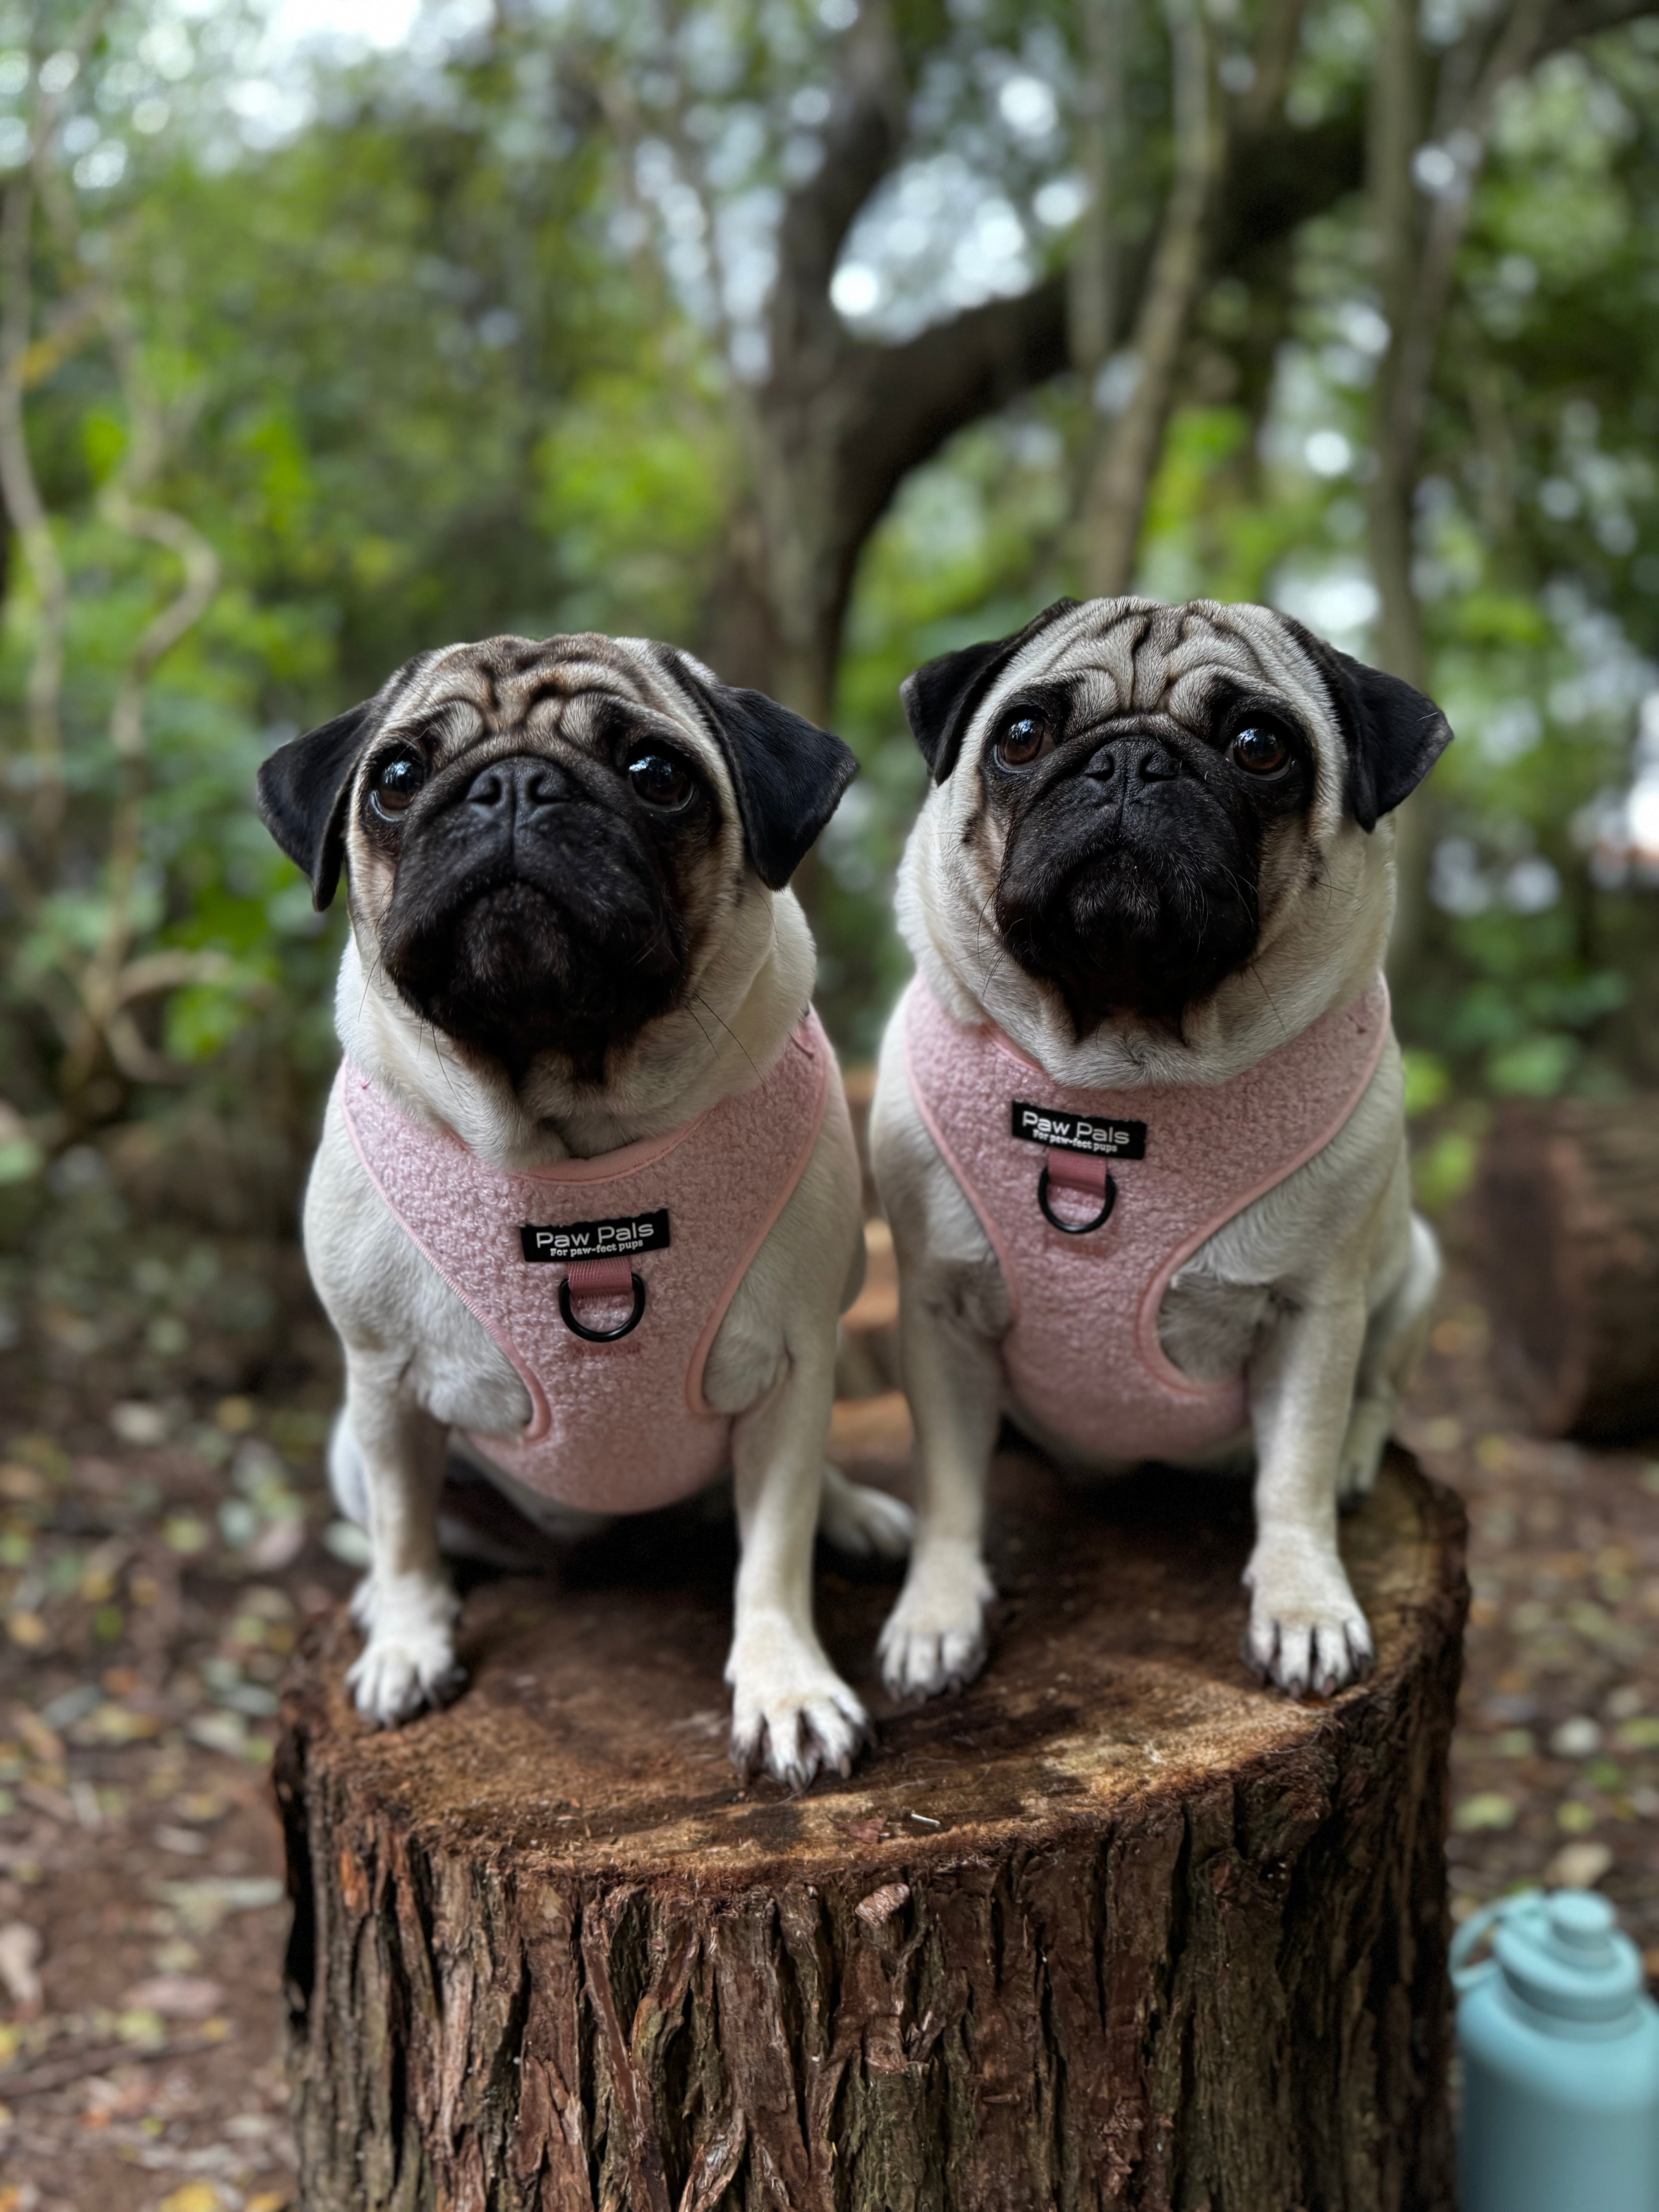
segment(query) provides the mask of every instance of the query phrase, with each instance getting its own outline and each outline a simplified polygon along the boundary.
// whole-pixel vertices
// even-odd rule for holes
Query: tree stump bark
[[[1503,1364],[1542,1432],[1607,1443],[1659,1433],[1659,1104],[1650,1098],[1610,1104],[1575,1102],[1506,1106],[1498,1115],[1486,1149],[1478,1196],[1480,1258]]]
[[[288,1685],[277,1765],[295,1912],[289,1978],[301,2201],[308,2212],[1042,2212],[1107,2206],[1236,2212],[1449,2212],[1443,1827],[1464,1595],[1460,1507],[1395,1451],[1373,1498],[1344,1523],[1344,1553],[1378,1637],[1376,1674],[1328,1705],[1295,1706],[1253,1686],[1237,1659],[1249,1514],[1242,1487],[1160,1471],[1079,1498],[1023,1452],[1000,1457],[994,1561],[1001,1597],[988,1670],[960,1698],[896,1713],[875,1697],[869,1656],[892,1589],[823,1562],[818,1611],[828,1648],[880,1713],[880,1746],[854,1776],[791,1800],[769,1785],[738,1790],[725,1760],[730,1531],[687,1511],[620,1525],[544,1579],[502,1578],[470,1591],[461,1638],[471,1681],[455,1705],[391,1735],[368,1730],[342,1697],[352,1633],[341,1620],[311,1632]]]

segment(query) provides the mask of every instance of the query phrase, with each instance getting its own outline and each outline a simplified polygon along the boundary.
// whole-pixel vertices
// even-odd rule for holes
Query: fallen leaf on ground
[[[1453,1826],[1459,1832],[1467,1833],[1485,1830],[1504,1829],[1512,1826],[1516,1815],[1516,1808],[1512,1799],[1499,1793],[1487,1792],[1474,1795],[1459,1803],[1454,1811]]]
[[[282,1901],[286,1891],[283,1880],[275,1876],[234,1877],[206,1877],[195,1881],[166,1881],[154,1886],[190,1931],[210,1935],[228,1913],[265,1909]]]
[[[1565,1845],[1550,1861],[1546,1870],[1546,1881],[1553,1886],[1583,1888],[1594,1887],[1613,1865],[1613,1853],[1607,1844],[1597,1841],[1584,1841]]]
[[[125,2009],[146,2010],[166,2017],[203,2018],[211,2014],[225,2001],[223,1986],[211,1979],[179,1974],[158,1974],[140,1982],[126,1991],[120,2002]]]
[[[42,1987],[38,1970],[43,1946],[40,1931],[27,1923],[15,1921],[0,1926],[0,1978],[19,2014],[31,2017],[39,2012],[42,2000]]]
[[[248,1549],[249,1564],[262,1571],[277,1571],[290,1565],[303,1548],[307,1531],[304,1521],[295,1519],[278,1519],[268,1526]]]
[[[224,2201],[217,2187],[206,2181],[192,2181],[171,2192],[162,2201],[158,2212],[222,2212]]]
[[[162,1823],[153,1831],[154,1838],[159,1848],[180,1855],[198,1856],[210,1849],[208,1840],[195,1830]]]
[[[66,1753],[63,1740],[57,1731],[30,1709],[20,1705],[14,1707],[14,1719],[17,1733],[32,1758],[40,1765],[53,1767],[61,1766]]]

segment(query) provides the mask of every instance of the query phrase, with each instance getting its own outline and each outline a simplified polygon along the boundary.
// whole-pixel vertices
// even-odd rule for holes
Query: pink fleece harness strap
[[[965,1028],[949,1019],[920,976],[910,986],[902,1016],[912,1091],[923,1120],[981,1220],[1004,1273],[1012,1318],[1001,1350],[1010,1394],[1048,1432],[1085,1455],[1123,1460],[1201,1455],[1243,1431],[1249,1413],[1243,1376],[1198,1384],[1173,1366],[1158,1339],[1158,1312],[1171,1277],[1218,1229],[1323,1148],[1344,1124],[1371,1079],[1389,1032],[1388,988],[1380,975],[1357,1001],[1331,1012],[1227,1084],[1092,1091],[1059,1083],[993,1027]]]
[[[728,1463],[732,1421],[706,1403],[703,1368],[732,1296],[804,1171],[823,1121],[832,1055],[817,1015],[810,1011],[760,1082],[665,1136],[527,1175],[489,1168],[451,1132],[411,1121],[356,1067],[343,1064],[337,1087],[348,1133],[375,1188],[420,1250],[494,1339],[526,1384],[532,1419],[517,1437],[478,1436],[484,1455],[530,1486],[571,1504],[606,1512],[647,1510],[694,1493]]]

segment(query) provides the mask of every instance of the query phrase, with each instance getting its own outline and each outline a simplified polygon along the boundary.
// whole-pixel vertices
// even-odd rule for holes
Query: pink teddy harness
[[[1157,1328],[1164,1293],[1177,1269],[1216,1231],[1321,1150],[1343,1126],[1372,1077],[1389,1031],[1389,995],[1380,975],[1358,1000],[1329,1012],[1254,1066],[1222,1085],[1091,1091],[1058,1083],[991,1025],[966,1029],[948,1018],[920,975],[909,986],[902,1015],[911,1089],[925,1123],[975,1211],[1003,1269],[1012,1319],[1000,1347],[1011,1395],[1048,1433],[1084,1455],[1127,1461],[1202,1455],[1248,1428],[1249,1409],[1244,1375],[1213,1383],[1192,1382],[1164,1353]]]
[[[413,1122],[356,1066],[342,1065],[337,1090],[348,1133],[377,1190],[423,1255],[489,1333],[526,1382],[532,1419],[516,1437],[477,1437],[487,1458],[532,1488],[572,1505],[609,1513],[650,1510],[690,1496],[729,1465],[732,1418],[709,1407],[702,1392],[705,1362],[732,1297],[803,1173],[823,1121],[832,1054],[816,1014],[810,1011],[760,1085],[717,1103],[685,1127],[595,1158],[573,1160],[530,1174],[491,1169],[451,1133]]]

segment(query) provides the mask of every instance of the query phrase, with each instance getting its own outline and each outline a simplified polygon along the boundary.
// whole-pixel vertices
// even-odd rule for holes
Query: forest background
[[[728,0],[283,1],[271,10],[198,0],[0,5],[0,1341],[44,1324],[70,1348],[100,1329],[88,1290],[137,1212],[182,1242],[135,1277],[131,1330],[163,1368],[190,1333],[173,1309],[228,1295],[189,1239],[198,1227],[287,1236],[332,1050],[329,987],[343,917],[319,917],[252,811],[254,769],[270,746],[367,695],[411,651],[460,637],[594,628],[675,639],[843,732],[864,769],[801,881],[821,947],[819,1003],[846,1054],[867,1057],[904,971],[889,915],[892,869],[924,781],[896,686],[929,655],[1016,627],[1062,592],[1264,599],[1436,692],[1460,738],[1403,822],[1403,915],[1393,961],[1425,1203],[1443,1206],[1467,1183],[1491,1102],[1504,1094],[1618,1094],[1659,1074],[1659,15],[1614,0]]]

